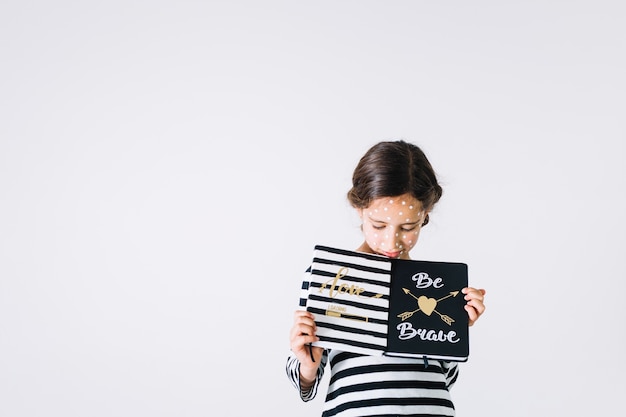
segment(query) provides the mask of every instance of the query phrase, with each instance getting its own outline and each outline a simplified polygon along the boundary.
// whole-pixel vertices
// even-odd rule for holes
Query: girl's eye
[[[409,228],[401,228],[402,231],[409,232],[414,230],[418,227],[417,226],[413,226]]]
[[[373,229],[377,230],[381,230],[385,228],[385,226],[383,225],[372,225]]]

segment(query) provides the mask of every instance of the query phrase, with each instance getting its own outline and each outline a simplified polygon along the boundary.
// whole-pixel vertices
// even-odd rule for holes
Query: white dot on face
[[[386,207],[384,207],[384,211],[387,211],[389,209]]]
[[[398,215],[400,215],[400,216],[404,214],[401,212],[399,212]]]
[[[393,200],[389,200],[389,204],[393,204]]]
[[[388,215],[387,220],[391,220],[391,216],[390,218]]]
[[[412,210],[414,207],[413,205],[410,205],[409,208],[410,209]]]
[[[402,205],[406,205],[406,202],[404,201],[401,202]]]
[[[395,236],[398,237],[399,235],[399,233],[396,233]]]
[[[407,217],[406,222],[410,222],[410,219],[408,218]]]

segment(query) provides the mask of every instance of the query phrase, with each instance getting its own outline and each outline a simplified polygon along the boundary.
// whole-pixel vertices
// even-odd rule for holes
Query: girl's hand
[[[290,332],[290,344],[291,350],[300,362],[300,372],[301,380],[312,381],[315,379],[322,355],[323,351],[322,347],[309,346],[309,344],[320,339],[315,335],[316,331],[316,325],[312,313],[305,311],[297,310],[294,315],[294,323]],[[311,360],[311,350],[315,360]]]
[[[468,312],[469,320],[469,325],[472,326],[478,318],[482,315],[485,310],[484,299],[486,292],[484,289],[476,289],[471,287],[467,287],[462,290],[462,293],[466,295],[464,298],[467,302],[464,309]]]

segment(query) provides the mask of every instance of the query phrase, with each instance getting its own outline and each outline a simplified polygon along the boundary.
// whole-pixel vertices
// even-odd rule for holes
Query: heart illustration
[[[418,306],[424,314],[430,316],[435,309],[435,308],[437,304],[437,300],[433,298],[429,298],[425,296],[420,296],[418,299]]]

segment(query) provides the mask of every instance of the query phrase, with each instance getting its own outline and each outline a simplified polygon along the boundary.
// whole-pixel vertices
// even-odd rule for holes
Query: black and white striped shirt
[[[455,410],[449,391],[458,377],[458,363],[435,360],[431,360],[426,363],[421,359],[364,355],[333,350],[325,350],[318,371],[314,386],[308,391],[301,391],[299,379],[299,360],[294,356],[289,354],[286,365],[287,375],[294,386],[298,390],[303,401],[310,401],[315,397],[327,364],[330,363],[330,380],[322,416],[359,417],[373,416],[380,417],[403,416],[455,416]],[[304,298],[308,289],[308,280],[305,279],[302,288]],[[300,299],[300,308],[306,305],[306,298]]]

